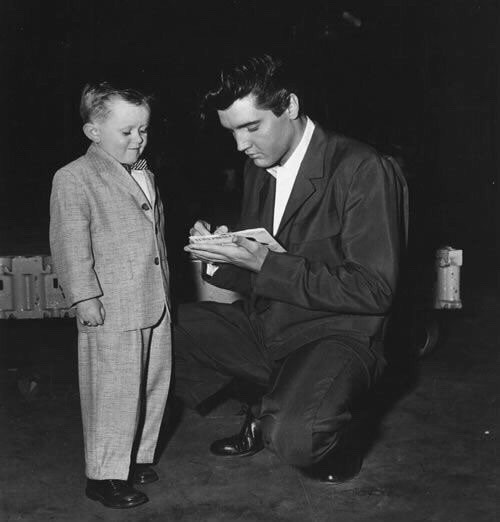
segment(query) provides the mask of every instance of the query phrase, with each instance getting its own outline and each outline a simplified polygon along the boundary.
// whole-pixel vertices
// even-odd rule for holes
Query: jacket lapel
[[[258,214],[260,217],[260,221],[266,230],[272,233],[273,227],[274,207],[275,195],[276,181],[274,177],[266,171],[262,170],[263,179],[259,194],[259,207]]]
[[[139,207],[147,201],[147,199],[138,184],[119,162],[95,144],[91,144],[86,154],[86,156],[93,165],[99,175],[111,179],[132,196],[137,202]],[[146,212],[145,214],[150,219],[154,221],[153,212]]]
[[[153,173],[147,169],[143,172],[145,172],[150,194],[152,200],[151,201],[152,206],[155,207],[156,203],[156,187]]]
[[[320,180],[324,176],[323,165],[324,149],[326,141],[326,136],[323,130],[316,124],[312,137],[303,160],[300,167],[291,193],[288,201],[276,235],[279,237],[287,225],[304,204],[316,191],[319,184]]]

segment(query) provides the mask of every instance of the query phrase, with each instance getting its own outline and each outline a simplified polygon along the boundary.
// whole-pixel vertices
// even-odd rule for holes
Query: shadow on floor
[[[180,409],[174,402],[166,417],[157,466],[161,480],[144,488],[151,501],[135,510],[113,511],[84,498],[83,454],[76,368],[76,334],[72,320],[0,321],[1,358],[0,381],[0,445],[2,452],[0,483],[0,519],[7,521],[165,521],[255,521],[418,522],[430,520],[441,522],[492,522],[498,519],[498,472],[499,394],[500,356],[498,350],[498,316],[500,308],[495,291],[487,282],[464,288],[464,313],[443,317],[443,335],[439,348],[412,369],[394,366],[386,375],[368,408],[375,424],[362,471],[355,480],[339,487],[312,482],[265,450],[247,459],[226,460],[213,457],[207,449],[212,440],[237,432],[241,422],[241,401],[245,395],[245,389],[233,389],[227,400],[217,403],[202,416],[193,411]]]

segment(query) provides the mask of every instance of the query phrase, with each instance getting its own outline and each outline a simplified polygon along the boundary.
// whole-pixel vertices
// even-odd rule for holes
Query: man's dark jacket
[[[244,306],[258,329],[273,358],[278,359],[308,342],[334,334],[343,333],[376,339],[381,337],[384,321],[390,311],[397,284],[399,259],[404,245],[405,227],[405,199],[406,183],[396,163],[378,154],[368,146],[339,135],[329,134],[316,125],[284,213],[276,238],[288,252],[284,253],[269,252],[258,275],[231,265],[223,265],[210,280],[212,284],[239,292],[247,297]],[[244,174],[245,180],[240,228],[264,227],[272,232],[275,185],[274,177],[248,160]]]

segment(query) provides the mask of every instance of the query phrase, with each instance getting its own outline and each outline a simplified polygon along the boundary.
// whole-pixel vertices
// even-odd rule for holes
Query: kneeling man
[[[174,335],[176,379],[176,394],[194,408],[235,378],[253,382],[265,390],[257,411],[249,408],[240,433],[212,443],[211,452],[221,456],[247,456],[266,448],[315,479],[331,482],[344,481],[358,474],[362,460],[351,433],[355,407],[371,389],[384,368],[383,345],[384,326],[394,298],[398,276],[398,264],[404,236],[402,211],[405,185],[397,166],[368,146],[325,130],[301,112],[299,95],[281,61],[265,54],[221,70],[215,87],[205,96],[206,108],[216,110],[221,124],[233,135],[238,150],[248,156],[244,173],[244,189],[240,229],[265,227],[287,251],[271,252],[265,245],[237,236],[228,246],[194,242],[184,248],[213,269],[205,277],[212,284],[241,293],[245,299],[232,304],[205,302],[181,305]],[[199,220],[190,231],[192,235],[210,235],[209,224]]]

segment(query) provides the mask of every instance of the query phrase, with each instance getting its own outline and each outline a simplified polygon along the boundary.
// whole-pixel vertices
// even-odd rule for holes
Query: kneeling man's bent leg
[[[337,445],[339,439],[351,420],[353,407],[358,400],[368,391],[377,373],[379,364],[376,358],[369,355],[369,339],[354,338],[347,336],[333,336],[306,345],[286,357],[273,385],[262,401],[261,417],[261,426],[265,445],[286,462],[297,467],[308,467],[320,461]],[[364,349],[362,358],[356,353]]]
[[[260,337],[244,312],[237,304],[228,304],[212,302],[186,303],[179,308],[177,325],[174,330],[174,357],[175,393],[189,406],[194,408],[215,393],[235,377],[244,379],[264,386],[268,384],[271,373],[271,362],[267,359],[266,351],[260,341]]]

